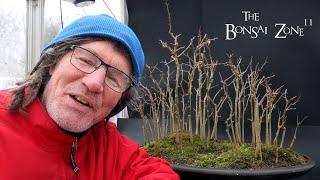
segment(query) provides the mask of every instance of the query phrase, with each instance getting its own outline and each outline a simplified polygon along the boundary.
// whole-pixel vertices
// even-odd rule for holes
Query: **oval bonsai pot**
[[[288,167],[271,168],[261,169],[227,169],[205,168],[197,168],[185,166],[177,165],[172,165],[174,170],[179,174],[182,180],[191,179],[221,179],[225,180],[226,179],[246,179],[244,180],[253,179],[288,179],[301,176],[305,174],[309,171],[315,166],[315,162],[309,157],[305,156],[307,160],[306,164]]]

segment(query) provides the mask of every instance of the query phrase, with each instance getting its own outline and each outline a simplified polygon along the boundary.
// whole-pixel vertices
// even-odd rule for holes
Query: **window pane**
[[[1,69],[0,72],[0,89],[11,87],[18,81],[20,81],[24,78],[25,74],[25,49],[26,39],[25,35],[26,29],[26,1],[20,0],[13,0],[7,1],[1,0],[0,13],[0,51],[1,49],[0,58]]]
[[[117,19],[121,18],[120,17],[120,1],[114,1],[104,0],[112,11],[111,13],[105,3],[101,0],[96,1],[93,5],[82,7],[77,7],[73,4],[69,2],[65,1],[61,1],[62,13],[60,12],[60,3],[58,0],[52,1],[54,0],[48,0],[45,2],[44,17],[44,45],[46,45],[62,27],[61,22],[61,14],[62,14],[63,26],[67,25],[74,20],[85,15],[108,14],[113,17],[112,12]]]

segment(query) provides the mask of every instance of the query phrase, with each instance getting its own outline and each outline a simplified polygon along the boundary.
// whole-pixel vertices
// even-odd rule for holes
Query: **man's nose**
[[[89,74],[87,74],[82,78],[82,82],[86,85],[89,90],[89,91],[93,92],[98,93],[102,92],[105,84],[106,68],[102,66],[101,67],[97,69],[93,72]]]

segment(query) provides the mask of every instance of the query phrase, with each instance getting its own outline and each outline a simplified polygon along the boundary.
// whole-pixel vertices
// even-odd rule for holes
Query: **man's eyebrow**
[[[91,53],[102,61],[104,62],[102,57],[100,57],[96,51],[90,48],[85,47],[83,47]]]
[[[102,62],[108,64],[108,65],[113,67],[121,71],[124,71],[119,69],[120,63],[117,61],[113,61],[114,64],[110,65],[110,62],[106,62],[103,60],[109,60],[104,58],[103,58],[98,55],[95,50],[88,48],[84,48],[90,51],[90,53],[91,53],[101,60]]]

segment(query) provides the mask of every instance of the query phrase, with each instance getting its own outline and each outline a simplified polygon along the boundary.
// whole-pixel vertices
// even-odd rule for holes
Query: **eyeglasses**
[[[106,67],[106,71],[105,82],[108,87],[115,91],[120,93],[124,92],[130,87],[134,85],[133,79],[131,77],[120,70],[103,62],[97,55],[87,49],[84,48],[76,45],[73,45],[70,47],[73,51],[70,60],[70,62],[74,67],[83,72],[88,74],[92,73],[96,70],[101,66],[103,65]]]

